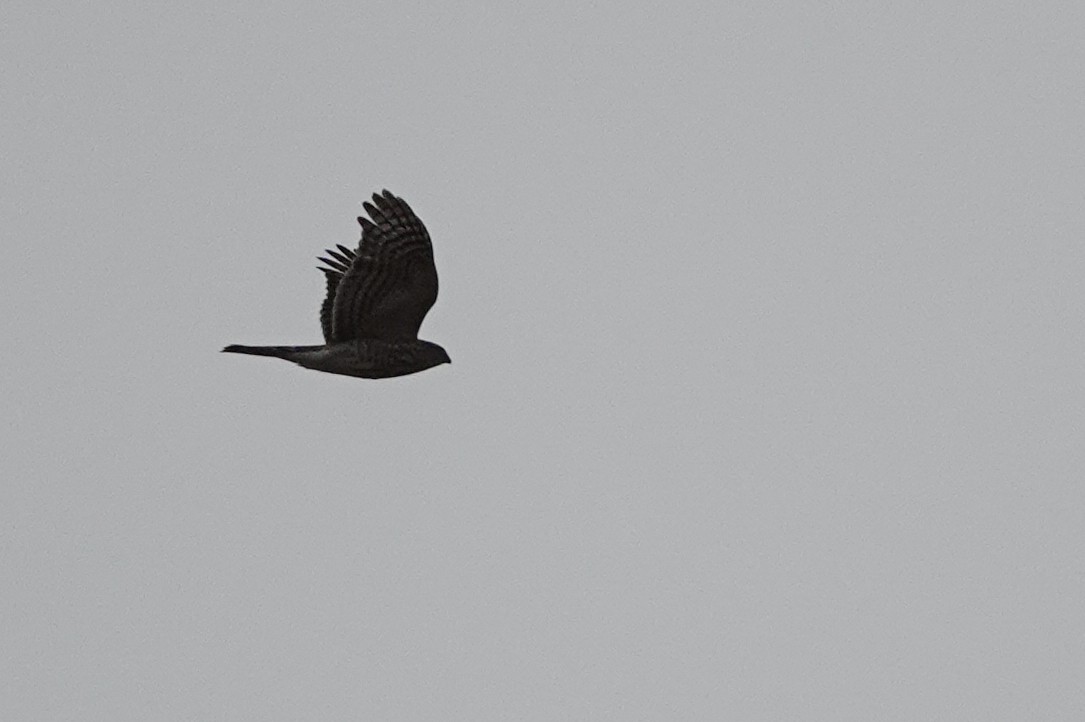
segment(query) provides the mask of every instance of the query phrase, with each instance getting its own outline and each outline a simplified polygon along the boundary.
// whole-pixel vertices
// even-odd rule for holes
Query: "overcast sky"
[[[3,75],[0,302],[3,434],[0,462],[0,719],[16,721],[331,720],[900,720],[1081,719],[1085,713],[1085,521],[1082,338],[1085,214],[1085,10],[1067,2],[630,2],[466,3],[42,2],[5,2],[0,38]],[[224,344],[317,344],[323,283],[314,258],[332,243],[356,244],[362,200],[383,187],[407,198],[431,231],[442,289],[421,336],[446,347],[454,363],[400,379],[370,381],[310,372],[277,360],[221,355]]]

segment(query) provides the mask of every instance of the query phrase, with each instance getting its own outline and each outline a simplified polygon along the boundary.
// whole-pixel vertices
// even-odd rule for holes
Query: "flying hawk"
[[[328,249],[326,257],[318,258],[326,267],[318,267],[326,276],[327,294],[319,313],[325,344],[310,346],[227,346],[222,351],[281,358],[310,369],[365,378],[384,378],[411,374],[451,361],[446,352],[440,345],[418,339],[417,334],[423,319],[438,297],[438,281],[430,237],[423,223],[403,200],[385,190],[363,205],[369,217],[358,217],[363,232],[357,251],[337,244],[338,252]]]

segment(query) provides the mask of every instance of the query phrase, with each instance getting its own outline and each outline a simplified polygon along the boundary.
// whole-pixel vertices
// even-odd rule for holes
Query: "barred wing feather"
[[[393,340],[414,340],[425,316],[437,299],[438,282],[430,238],[425,226],[404,201],[385,190],[363,205],[370,217],[358,217],[363,234],[357,251],[337,254],[329,250],[332,259],[321,259],[329,268],[324,270],[328,285],[328,293],[321,316],[326,340],[330,343],[362,338]]]

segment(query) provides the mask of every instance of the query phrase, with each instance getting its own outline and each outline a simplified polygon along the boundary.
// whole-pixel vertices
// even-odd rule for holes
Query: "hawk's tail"
[[[222,349],[223,352],[266,356],[293,360],[298,353],[310,352],[320,350],[323,346],[258,346],[230,345]]]

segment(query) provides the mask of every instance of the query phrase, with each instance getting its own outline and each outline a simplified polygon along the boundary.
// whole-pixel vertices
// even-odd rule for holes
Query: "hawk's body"
[[[339,252],[327,250],[329,257],[319,259],[328,267],[319,269],[326,275],[327,293],[321,309],[320,318],[325,344],[321,346],[227,346],[224,351],[282,358],[311,369],[366,378],[382,378],[413,373],[450,361],[447,354],[439,345],[417,339],[418,328],[437,298],[438,282],[430,238],[425,226],[404,201],[386,190],[373,196],[373,204],[363,203],[370,218],[358,217],[363,237],[356,251],[338,245]]]

